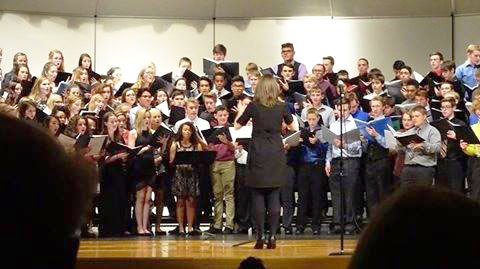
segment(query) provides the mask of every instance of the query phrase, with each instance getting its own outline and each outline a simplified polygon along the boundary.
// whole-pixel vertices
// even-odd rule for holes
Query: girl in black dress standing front
[[[237,108],[238,112],[235,122],[235,128],[238,129],[247,124],[251,118],[253,122],[252,140],[248,152],[246,186],[252,187],[252,193],[257,234],[257,241],[254,248],[259,249],[263,248],[265,237],[264,232],[266,211],[268,211],[270,228],[273,234],[277,229],[279,225],[280,205],[280,188],[286,183],[286,162],[281,133],[282,120],[284,120],[290,130],[294,130],[293,120],[292,116],[287,110],[285,104],[278,101],[278,97],[281,91],[277,81],[271,75],[266,75],[261,78],[257,85],[255,93],[254,101],[246,106],[240,102]],[[276,248],[276,243],[275,235],[271,234],[268,240],[267,248]]]
[[[118,119],[112,112],[108,112],[103,116],[104,129],[103,134],[108,135],[105,149],[106,153],[104,161],[100,163],[101,180],[100,185],[100,213],[99,236],[106,237],[112,236],[116,237],[125,235],[126,229],[126,216],[128,204],[127,172],[126,162],[128,157],[128,153],[124,152],[115,151],[114,143],[123,143],[118,127]]]
[[[134,129],[130,130],[128,141],[128,146],[132,147],[144,146],[135,157],[133,161],[132,175],[136,191],[135,214],[137,225],[137,235],[152,235],[147,228],[150,211],[150,201],[152,193],[152,188],[155,182],[155,170],[153,150],[151,145],[152,141],[152,135],[150,127],[151,117],[149,110],[142,108],[137,111],[134,125]]]

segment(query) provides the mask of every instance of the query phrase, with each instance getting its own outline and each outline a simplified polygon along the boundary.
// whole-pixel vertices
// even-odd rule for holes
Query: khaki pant
[[[223,205],[223,201],[225,198],[226,212],[226,222],[225,226],[232,229],[234,228],[234,217],[235,213],[234,192],[235,166],[234,161],[215,161],[212,166],[211,170],[212,178],[212,186],[214,197],[214,227],[218,229],[222,229],[222,219],[224,207]]]

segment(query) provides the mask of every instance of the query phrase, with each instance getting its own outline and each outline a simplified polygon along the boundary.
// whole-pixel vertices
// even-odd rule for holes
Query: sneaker
[[[284,228],[285,235],[292,235],[293,232],[291,227],[289,228]]]

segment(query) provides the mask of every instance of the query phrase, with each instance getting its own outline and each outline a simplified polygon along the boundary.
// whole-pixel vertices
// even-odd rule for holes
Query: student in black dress
[[[245,107],[240,101],[237,108],[238,112],[235,122],[235,128],[238,129],[247,124],[251,118],[253,122],[252,140],[248,152],[246,185],[252,188],[252,192],[257,233],[257,241],[254,248],[259,249],[263,248],[265,237],[264,232],[266,212],[268,208],[270,229],[272,231],[276,231],[279,225],[280,205],[279,194],[280,196],[280,187],[284,185],[286,181],[285,175],[286,165],[286,161],[284,151],[284,146],[282,142],[281,131],[282,120],[284,120],[290,130],[295,129],[293,123],[293,119],[291,114],[287,112],[285,104],[278,101],[278,97],[281,91],[276,79],[269,75],[261,77],[258,83],[255,94],[254,101]],[[267,248],[276,248],[276,236],[272,234],[268,239]]]
[[[100,213],[99,236],[104,237],[113,237],[124,236],[126,229],[126,209],[128,205],[127,170],[126,162],[129,154],[125,152],[115,151],[113,145],[118,142],[123,143],[118,127],[118,120],[114,113],[108,111],[103,118],[104,128],[103,133],[108,136],[105,149],[105,157],[103,162],[100,162],[100,204],[99,209]]]
[[[152,136],[150,129],[150,122],[151,118],[149,110],[141,107],[136,114],[134,128],[130,131],[128,141],[128,147],[134,147],[143,146],[143,147],[134,158],[133,162],[132,175],[136,192],[135,214],[137,225],[137,234],[148,236],[152,234],[147,230],[148,221],[150,212],[150,201],[155,179],[155,171],[152,147],[151,148]]]
[[[156,209],[155,232],[156,236],[162,235],[166,235],[166,232],[161,230],[160,226],[162,221],[162,215],[164,206],[165,196],[165,191],[166,187],[165,182],[169,175],[167,169],[168,168],[163,160],[163,158],[166,152],[167,145],[169,138],[172,133],[162,125],[162,115],[159,109],[155,108],[150,109],[151,119],[151,131],[153,135],[157,130],[160,134],[159,138],[154,138],[153,142],[155,147],[154,154],[154,159],[156,171],[155,182],[153,189],[155,196],[154,202]]]
[[[186,207],[186,216],[189,229],[188,234],[194,234],[193,226],[194,222],[196,206],[196,202],[200,194],[199,179],[199,172],[192,164],[175,165],[175,172],[173,180],[172,193],[177,197],[177,207],[176,214],[179,225],[179,236],[186,236],[184,221],[185,214],[184,213]],[[185,122],[179,126],[177,136],[174,140],[170,148],[169,163],[173,164],[177,152],[184,151],[202,151],[202,146],[196,133],[194,125],[190,122]]]

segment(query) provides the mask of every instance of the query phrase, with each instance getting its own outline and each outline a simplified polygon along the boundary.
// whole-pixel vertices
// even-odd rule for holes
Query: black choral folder
[[[175,157],[173,164],[175,165],[186,164],[200,164],[209,165],[213,163],[215,159],[216,155],[216,151],[178,151],[180,152],[176,152]]]

